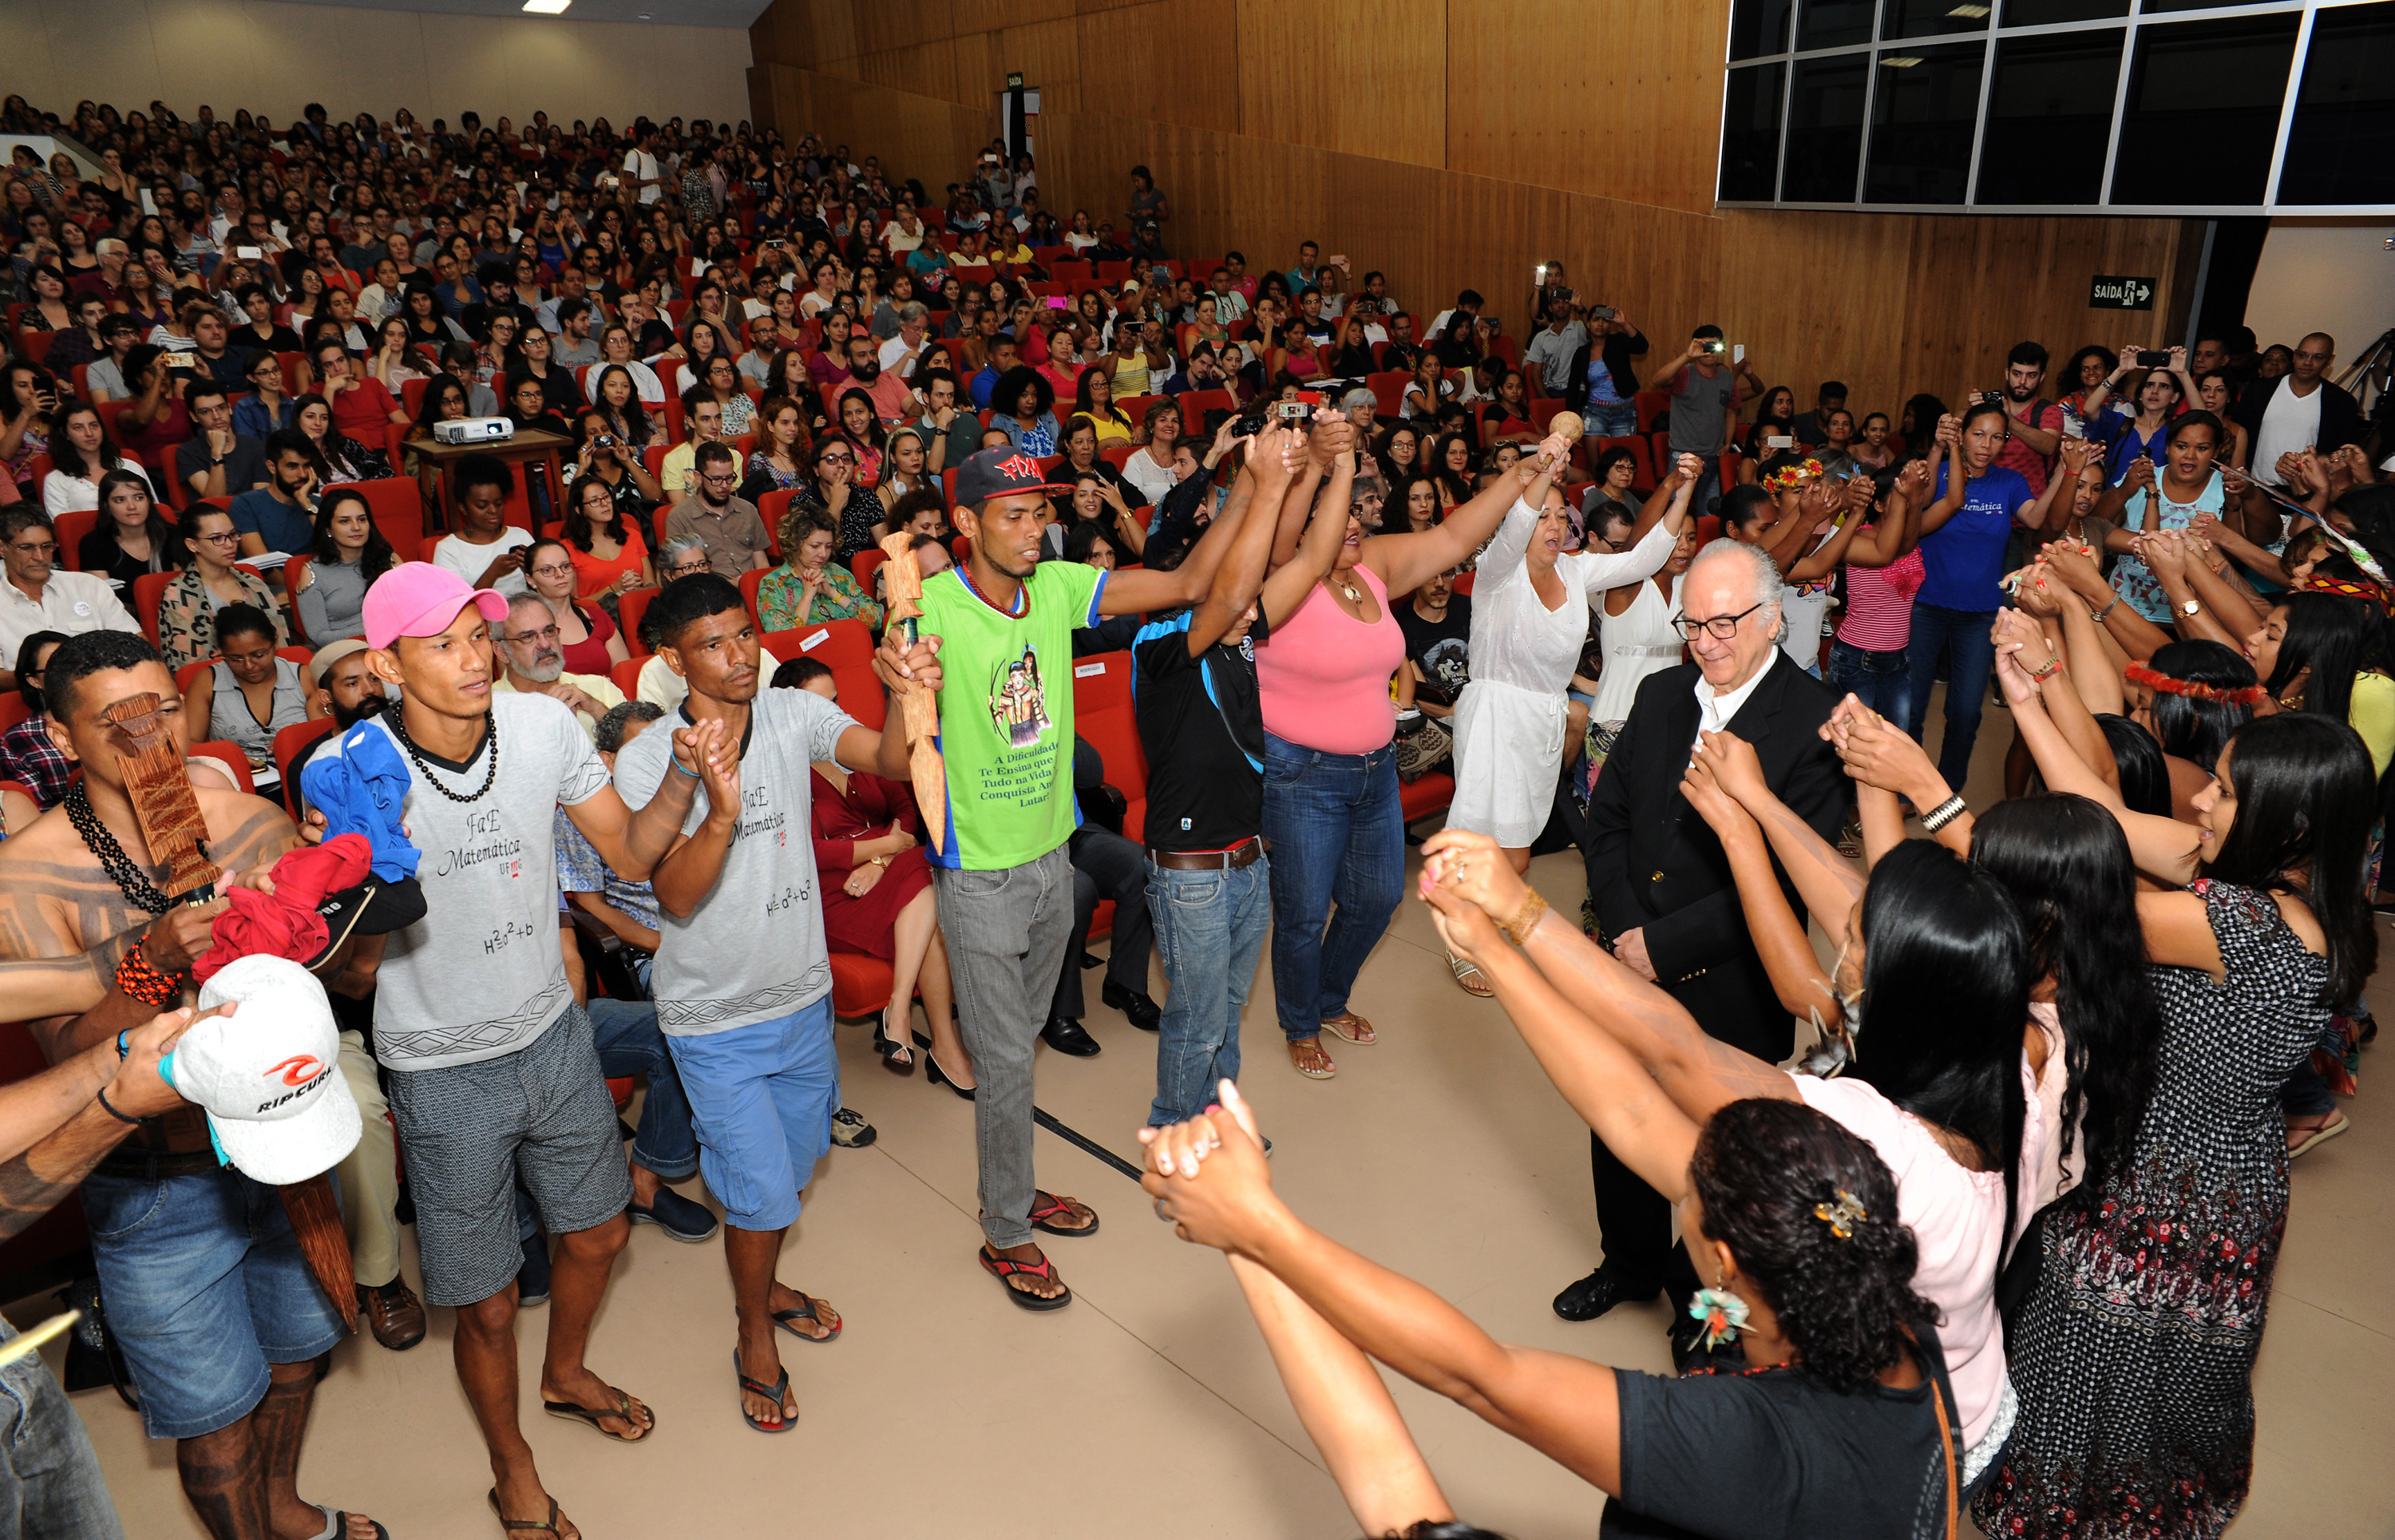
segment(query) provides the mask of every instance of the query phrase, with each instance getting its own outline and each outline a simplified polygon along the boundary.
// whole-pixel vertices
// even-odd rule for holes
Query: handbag
[[[139,1410],[121,1348],[109,1331],[97,1274],[85,1274],[57,1294],[62,1307],[81,1311],[81,1316],[68,1334],[61,1379],[64,1388],[71,1393],[109,1385],[129,1409]]]
[[[1396,765],[1401,783],[1411,784],[1450,759],[1452,740],[1450,732],[1443,723],[1423,713],[1414,713],[1409,724],[1407,713],[1400,712],[1393,746],[1396,751]]]

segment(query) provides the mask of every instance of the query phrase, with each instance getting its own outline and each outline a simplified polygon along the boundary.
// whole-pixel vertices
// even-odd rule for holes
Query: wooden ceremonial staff
[[[911,744],[910,777],[918,805],[934,849],[945,855],[947,833],[946,811],[946,783],[945,764],[934,741],[938,731],[938,704],[931,690],[919,681],[906,682],[901,697],[905,724]],[[894,533],[879,542],[888,558],[883,569],[890,622],[900,631],[903,647],[910,650],[917,640],[922,582],[910,534]]]
[[[125,787],[152,858],[165,865],[169,874],[162,891],[194,905],[211,901],[223,872],[206,856],[206,827],[190,782],[182,752],[164,725],[156,695],[130,697],[105,709],[104,718],[129,737],[135,751],[117,758]],[[351,1333],[356,1331],[358,1311],[351,1255],[328,1172],[303,1182],[279,1187],[279,1193],[310,1270]]]

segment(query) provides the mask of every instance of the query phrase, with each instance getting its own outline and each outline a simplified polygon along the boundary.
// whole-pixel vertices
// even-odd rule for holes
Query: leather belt
[[[1174,852],[1149,847],[1145,854],[1151,862],[1160,869],[1188,870],[1226,870],[1242,869],[1254,863],[1265,852],[1265,843],[1260,837],[1250,839],[1228,850],[1204,853]]]
[[[184,1152],[118,1148],[95,1166],[93,1175],[121,1179],[151,1181],[211,1173],[220,1169],[220,1163],[210,1149]]]

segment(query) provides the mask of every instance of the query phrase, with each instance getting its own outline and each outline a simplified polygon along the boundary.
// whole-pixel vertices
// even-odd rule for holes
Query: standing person
[[[2186,529],[2200,522],[2217,521],[2225,504],[2225,479],[2216,463],[2224,431],[2222,423],[2209,412],[2191,409],[2164,423],[2159,458],[2137,457],[2119,482],[2097,498],[2091,513],[2133,534]],[[2147,619],[2163,627],[2179,623],[2183,617],[2138,552],[2119,554],[2110,575],[2112,590]],[[2223,617],[2232,632],[2241,632],[2245,623],[2243,617]]]
[[[1930,453],[1933,501],[1919,517],[1919,548],[1926,577],[1913,597],[1907,651],[1910,679],[1909,732],[1919,742],[1925,730],[1928,704],[1941,664],[1948,671],[1939,770],[1952,785],[1965,785],[1988,690],[1992,654],[1988,630],[2005,598],[2002,583],[2009,537],[2016,521],[2030,530],[2044,528],[2052,501],[2069,478],[2051,478],[2043,496],[2033,493],[2020,473],[1994,464],[2007,431],[2007,415],[1998,403],[1983,401],[1938,420]]]
[[[1348,533],[1356,439],[1332,411],[1316,418],[1314,431],[1331,461],[1327,480],[1319,459],[1309,454],[1292,478],[1290,462],[1302,446],[1296,434],[1271,429],[1261,434],[1231,491],[1245,521],[1206,598],[1192,608],[1151,619],[1134,638],[1134,705],[1150,773],[1145,820],[1148,909],[1170,990],[1161,1016],[1152,1127],[1183,1122],[1205,1110],[1221,1081],[1238,1078],[1240,1020],[1270,924],[1270,866],[1261,835],[1266,741],[1257,683],[1256,642],[1271,635],[1274,616],[1291,613],[1330,571]],[[1284,511],[1310,521],[1296,556],[1267,577],[1264,569]],[[1188,538],[1158,529],[1148,549],[1157,564],[1178,564]]]
[[[557,1248],[540,1395],[544,1409],[625,1442],[645,1440],[655,1424],[648,1408],[590,1372],[584,1356],[609,1271],[628,1235],[632,1187],[589,1019],[574,999],[557,941],[559,901],[552,834],[558,805],[612,869],[630,882],[646,879],[684,822],[702,766],[732,750],[712,723],[674,732],[678,775],[639,813],[626,810],[589,739],[558,702],[525,693],[495,697],[491,627],[507,617],[506,599],[440,566],[406,562],[380,577],[365,597],[364,618],[374,676],[403,690],[402,702],[352,730],[379,732],[410,769],[404,812],[421,863],[426,917],[389,937],[376,974],[376,1047],[414,1187],[426,1302],[456,1308],[456,1365],[491,1459],[490,1505],[507,1528],[563,1524],[518,1424],[517,1276],[525,1263],[514,1193],[521,1182]]]
[[[2299,341],[2287,372],[2275,378],[2262,378],[2246,387],[2233,409],[2234,419],[2246,430],[2251,441],[2250,463],[2256,480],[2273,486],[2285,485],[2278,466],[2282,456],[2313,447],[2325,459],[2335,448],[2362,442],[2369,427],[2354,396],[2324,377],[2335,355],[2335,341],[2325,333],[2311,333]]]
[[[1266,740],[1263,832],[1274,852],[1272,964],[1277,1013],[1293,1069],[1311,1079],[1330,1079],[1337,1069],[1319,1035],[1326,1028],[1349,1044],[1369,1045],[1378,1040],[1371,1023],[1350,1008],[1354,983],[1402,896],[1405,841],[1389,682],[1406,657],[1405,633],[1394,617],[1392,596],[1409,594],[1434,575],[1461,565],[1494,531],[1506,510],[1568,446],[1551,440],[1542,450],[1425,531],[1370,536],[1355,519],[1331,569],[1258,651],[1258,673]],[[1276,556],[1288,560],[1297,531],[1284,528],[1276,538]]]
[[[827,1304],[774,1280],[776,1259],[814,1165],[827,1151],[841,1095],[832,1031],[831,982],[811,834],[811,763],[819,759],[899,779],[909,773],[904,732],[872,733],[811,690],[761,690],[761,644],[737,586],[712,572],[662,589],[649,614],[658,653],[689,687],[678,716],[688,725],[711,724],[729,751],[710,758],[692,778],[667,734],[642,733],[617,753],[616,780],[629,807],[683,803],[680,832],[655,867],[660,940],[652,976],[659,1019],[696,1121],[703,1176],[725,1207],[724,1238],[739,1326],[734,1359],[743,1417],[759,1431],[787,1431],[799,1410],[774,1340],[777,1327],[816,1343],[839,1336],[841,1318]],[[913,665],[919,679],[934,679],[939,666],[920,647]]]
[[[2046,349],[2032,340],[2017,344],[2008,354],[2005,385],[2000,396],[1986,394],[1975,396],[1976,401],[1997,401],[2007,417],[2007,436],[1996,463],[2021,475],[2035,494],[2043,494],[2063,435],[2062,407],[2038,396],[2049,360]],[[1808,437],[1806,444],[1821,442]]]
[[[1031,1154],[1033,1055],[1071,936],[1073,874],[1066,844],[1079,820],[1070,774],[1074,720],[1070,634],[1109,617],[1190,604],[1207,592],[1237,521],[1219,518],[1177,570],[1107,572],[1087,564],[1039,560],[1051,485],[1032,455],[1004,445],[978,451],[959,470],[957,524],[969,541],[969,562],[924,581],[920,633],[942,653],[942,673],[959,685],[943,693],[939,749],[946,763],[948,805],[937,813],[946,830],[934,854],[936,902],[974,1074],[983,1265],[1021,1308],[1044,1311],[1068,1304],[1072,1295],[1032,1238],[1033,1229],[1073,1238],[1093,1233],[1099,1220],[1088,1205],[1036,1188]],[[886,676],[912,679],[899,652],[904,627],[885,631],[880,653]]]
[[[1709,325],[1697,327],[1684,354],[1666,365],[1648,383],[1647,389],[1671,393],[1669,447],[1674,456],[1695,455],[1703,468],[1689,506],[1699,516],[1712,512],[1719,493],[1718,465],[1720,454],[1733,447],[1741,399],[1739,387],[1742,380],[1759,394],[1765,389],[1748,363],[1730,366],[1721,327]]]
[[[1620,314],[1600,317],[1593,310],[1587,326],[1589,339],[1572,358],[1562,392],[1568,409],[1581,413],[1588,438],[1622,437],[1636,432],[1638,422],[1634,400],[1639,388],[1633,361],[1648,352],[1648,339]]]
[[[1664,487],[1649,499],[1627,551],[1594,549],[1565,554],[1568,502],[1553,479],[1572,445],[1559,436],[1542,447],[1541,468],[1479,557],[1469,651],[1475,666],[1452,715],[1456,790],[1449,825],[1490,835],[1519,871],[1528,870],[1531,845],[1553,814],[1567,720],[1566,691],[1586,644],[1589,606],[1608,588],[1638,585],[1668,562],[1688,520],[1689,498],[1701,471],[1692,457],[1683,457]],[[1449,952],[1447,959],[1453,977],[1469,993],[1485,994],[1489,987],[1476,967]]]
[[[1858,511],[1848,516],[1868,521],[1861,530],[1872,539],[1875,555],[1894,551],[1894,558],[1870,563],[1858,560],[1850,544],[1846,567],[1846,606],[1835,631],[1826,681],[1842,695],[1851,694],[1903,731],[1913,722],[1907,658],[1913,599],[1925,579],[1925,565],[1917,548],[1917,524],[1912,513],[1929,500],[1926,462],[1915,461],[1903,476],[1884,471],[1868,477],[1873,497],[1869,513]]]
[[[1723,539],[1700,551],[1683,580],[1674,628],[1688,644],[1693,661],[1652,674],[1641,685],[1590,796],[1587,872],[1599,940],[1634,973],[1662,987],[1709,1035],[1773,1065],[1787,1060],[1793,1047],[1793,1016],[1780,1002],[1740,913],[1733,872],[1717,836],[1693,813],[1679,785],[1700,731],[1730,732],[1754,746],[1766,786],[1815,832],[1832,839],[1841,820],[1846,794],[1836,754],[1818,735],[1838,699],[1780,648],[1781,581],[1767,555],[1751,546]],[[1590,1321],[1628,1300],[1651,1299],[1669,1283],[1675,1297],[1694,1290],[1683,1252],[1673,1251],[1668,1203],[1599,1138],[1592,1138],[1592,1166],[1606,1261],[1555,1297],[1554,1309],[1566,1321]],[[1675,1318],[1674,1347],[1690,1351],[1695,1339]]]

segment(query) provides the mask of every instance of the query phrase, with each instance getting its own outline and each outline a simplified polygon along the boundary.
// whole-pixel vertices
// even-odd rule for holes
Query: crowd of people
[[[63,121],[7,98],[0,128],[70,135],[106,169],[20,150],[0,184],[12,301],[0,384],[0,684],[23,708],[0,737],[0,976],[53,1068],[0,1097],[0,1236],[81,1188],[110,1341],[211,1534],[369,1540],[382,1525],[298,1495],[299,1441],[319,1364],[355,1311],[387,1349],[411,1348],[444,1307],[508,1534],[576,1533],[518,1427],[516,1316],[549,1302],[543,1407],[624,1443],[650,1438],[655,1414],[586,1361],[591,1323],[634,1225],[722,1246],[737,1309],[731,1394],[755,1430],[788,1432],[801,1407],[779,1334],[830,1342],[842,1315],[778,1274],[816,1163],[877,1135],[840,1095],[832,960],[887,964],[874,1056],[973,1102],[983,1268],[1025,1310],[1073,1300],[1042,1240],[1096,1231],[1093,1205],[1039,1185],[1031,1134],[1037,1054],[1095,1055],[1081,952],[1102,898],[1114,906],[1101,1003],[1155,1040],[1144,1185],[1187,1239],[1223,1250],[1330,1468],[1370,1533],[1464,1536],[1371,1362],[1457,1399],[1608,1493],[1605,1533],[1850,1533],[2214,1536],[2246,1495],[2257,1351],[2296,1157],[2350,1126],[2395,721],[2394,442],[2332,376],[2332,338],[2266,349],[2237,329],[2177,347],[2012,348],[1999,390],[1857,413],[1835,380],[1801,402],[1712,325],[1661,341],[1542,264],[1524,341],[1471,289],[1422,322],[1375,272],[1305,242],[1290,269],[1176,258],[1170,199],[1135,167],[1121,219],[1042,208],[1035,163],[997,145],[937,194],[840,147],[717,123],[296,121],[82,105]],[[1406,887],[1409,787],[1453,776],[1419,880],[1461,991],[1497,1002],[1590,1135],[1602,1264],[1554,1299],[1568,1321],[1667,1296],[1675,1378],[1500,1346],[1436,1295],[1326,1239],[1278,1203],[1241,1080],[1240,1019],[1266,949],[1290,1069],[1319,1081],[1380,1035],[1356,996]],[[364,1116],[332,1167],[355,1300],[332,1296],[290,1188],[222,1158],[169,1056],[197,1025],[185,992],[303,856],[383,809],[422,905],[303,949],[339,1043],[324,1074]],[[0,1470],[46,1535],[120,1533],[87,1440],[37,1360],[0,1369],[43,1448]],[[1076,726],[1075,657],[1127,653],[1143,767],[1108,763]],[[177,903],[149,779],[178,766],[225,896]],[[425,452],[438,423],[487,415],[573,445],[559,471]],[[875,638],[871,684],[774,641],[830,621]],[[1557,913],[1527,882],[1533,854],[1568,849],[1587,870],[1581,912]],[[2013,723],[2001,802],[1964,798],[1988,709]],[[132,755],[126,722],[154,710],[180,753]],[[607,1078],[646,1082],[629,1153]],[[422,1294],[401,1273],[402,1209],[417,1232]]]

